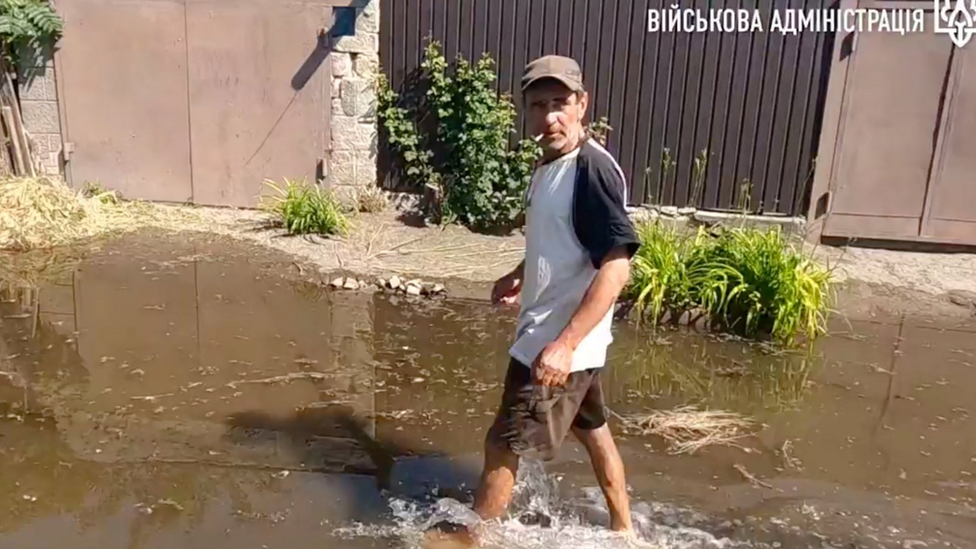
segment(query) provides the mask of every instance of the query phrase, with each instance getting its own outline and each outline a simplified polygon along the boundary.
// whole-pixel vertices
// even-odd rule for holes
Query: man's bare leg
[[[573,432],[576,437],[584,446],[587,450],[599,484],[607,501],[610,517],[610,528],[615,531],[633,534],[633,528],[632,524],[623,463],[608,426],[605,424],[596,430],[584,430],[573,427]]]
[[[508,448],[491,439],[490,434],[485,444],[485,463],[479,486],[476,493],[473,509],[483,520],[490,520],[501,517],[506,511],[511,501],[516,480],[516,476],[519,464],[519,457]]]
[[[492,439],[490,433],[485,444],[485,463],[479,486],[476,493],[473,509],[483,521],[499,518],[505,513],[512,499],[519,461],[518,456]],[[446,531],[436,526],[425,534],[425,539],[422,545],[427,549],[454,549],[474,547],[478,543],[477,539],[479,528]]]

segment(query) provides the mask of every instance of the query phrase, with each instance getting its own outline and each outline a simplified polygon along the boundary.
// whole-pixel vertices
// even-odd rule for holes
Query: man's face
[[[547,79],[536,83],[526,90],[525,100],[526,106],[527,125],[531,135],[535,137],[541,136],[539,143],[544,150],[561,151],[572,138],[581,134],[582,124],[588,101],[588,94],[576,94],[560,82],[553,79]]]

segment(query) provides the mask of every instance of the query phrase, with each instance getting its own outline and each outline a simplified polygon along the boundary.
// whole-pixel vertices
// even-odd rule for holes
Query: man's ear
[[[578,101],[580,110],[579,117],[581,121],[583,119],[587,111],[589,99],[589,93],[584,91],[579,96]]]

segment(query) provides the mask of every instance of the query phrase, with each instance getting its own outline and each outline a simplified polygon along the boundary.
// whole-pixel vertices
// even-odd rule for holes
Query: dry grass
[[[73,273],[83,258],[83,252],[69,247],[49,249],[41,249],[18,253],[0,251],[0,288],[4,285],[23,288],[34,288],[51,283],[57,283],[63,281]]]
[[[371,185],[366,187],[358,189],[355,196],[358,211],[364,213],[380,213],[386,210],[389,205],[389,201],[384,191],[376,185]]]
[[[184,209],[137,202],[122,202],[113,192],[99,191],[86,195],[75,191],[59,180],[39,178],[9,178],[0,180],[0,249],[19,251],[53,248],[80,242],[111,233],[130,231],[151,226],[176,230],[200,225],[199,218]]]
[[[632,434],[660,436],[668,442],[670,454],[693,454],[705,446],[720,445],[741,447],[736,442],[749,435],[753,425],[751,421],[740,415],[731,412],[710,410],[699,410],[692,407],[681,407],[670,410],[656,410],[642,414],[635,414],[621,418],[625,431]]]

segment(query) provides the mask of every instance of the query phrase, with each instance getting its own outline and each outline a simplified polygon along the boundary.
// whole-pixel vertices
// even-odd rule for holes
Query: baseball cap
[[[547,55],[534,60],[526,65],[520,86],[523,91],[528,87],[541,79],[552,78],[561,82],[574,92],[584,92],[582,72],[577,62],[571,58],[555,55]]]

